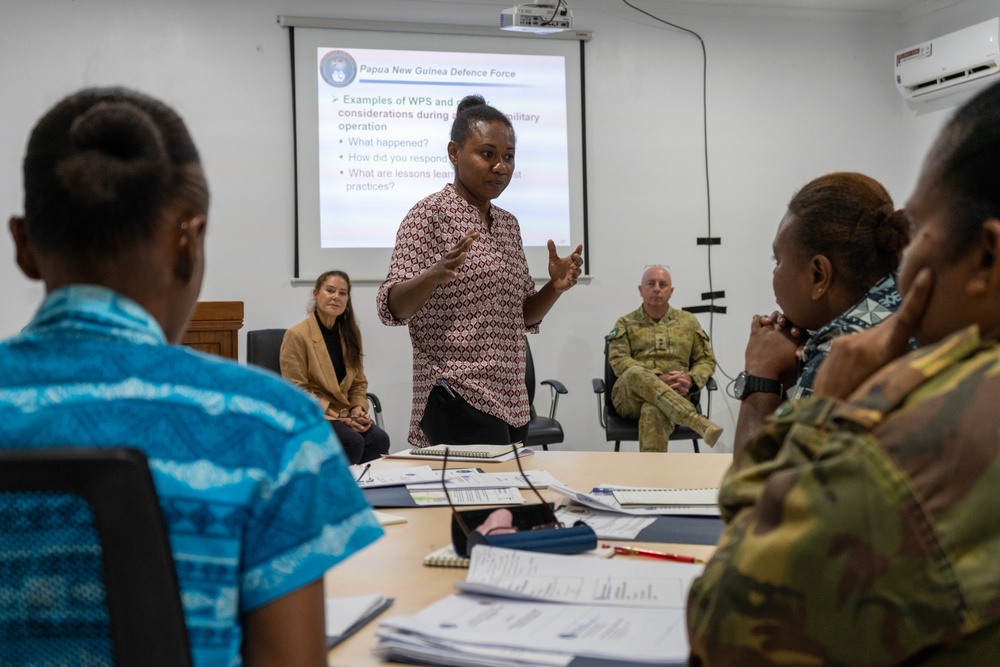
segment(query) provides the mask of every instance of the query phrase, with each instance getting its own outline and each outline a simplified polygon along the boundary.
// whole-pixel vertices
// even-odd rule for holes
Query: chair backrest
[[[172,555],[158,500],[145,456],[137,450],[124,448],[66,448],[0,451],[0,582],[5,600],[0,608],[0,665],[47,664],[167,667],[192,665]]]
[[[613,388],[617,380],[617,376],[612,367],[609,360],[609,340],[605,337],[604,346],[604,385],[605,383],[604,399],[605,405],[614,409],[611,398]]]
[[[247,362],[271,370],[276,373],[280,374],[280,350],[286,329],[277,329],[270,329],[252,330],[247,333]]]

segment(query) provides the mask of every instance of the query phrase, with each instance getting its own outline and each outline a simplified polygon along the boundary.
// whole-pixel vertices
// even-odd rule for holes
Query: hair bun
[[[904,210],[896,210],[887,204],[879,213],[879,219],[874,230],[875,243],[880,252],[893,256],[899,256],[909,242],[910,236],[910,221]]]
[[[127,199],[151,196],[168,184],[172,174],[169,157],[162,136],[148,114],[128,102],[101,102],[93,106],[74,120],[69,130],[70,146],[69,154],[59,162],[56,172],[62,185],[79,204],[86,206],[100,205]]]
[[[486,100],[481,95],[473,94],[465,97],[459,102],[456,113],[461,113],[467,109],[478,106],[486,106]]]

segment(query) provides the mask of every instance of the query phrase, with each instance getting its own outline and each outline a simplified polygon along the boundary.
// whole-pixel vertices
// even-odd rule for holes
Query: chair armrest
[[[564,385],[557,380],[550,380],[541,381],[541,385],[549,385],[551,398],[550,403],[550,408],[548,416],[551,419],[555,419],[558,403],[559,395],[568,393],[568,392]]]
[[[382,413],[382,405],[376,394],[368,392],[366,395],[374,410],[375,422],[378,427],[384,430],[384,421]]]
[[[554,391],[559,394],[564,394],[569,393],[564,384],[557,380],[552,379],[548,380],[544,380],[539,384],[551,386]]]
[[[598,417],[601,428],[606,430],[606,424],[605,420],[603,395],[605,391],[605,384],[603,378],[592,378],[592,382],[593,390],[596,396],[597,400]]]
[[[715,376],[710,376],[704,388],[710,391],[714,391],[718,389],[718,385],[714,377]]]

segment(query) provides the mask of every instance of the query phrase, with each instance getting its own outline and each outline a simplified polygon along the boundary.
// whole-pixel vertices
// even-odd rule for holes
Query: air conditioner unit
[[[1000,79],[997,75],[1000,71],[1000,18],[994,18],[983,22],[897,52],[895,56],[895,77],[898,90],[908,101],[917,102],[930,100],[954,93],[970,92]]]

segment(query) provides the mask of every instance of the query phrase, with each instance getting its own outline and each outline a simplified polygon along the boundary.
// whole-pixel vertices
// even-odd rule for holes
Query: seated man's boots
[[[699,435],[708,445],[713,446],[717,442],[724,429],[697,412],[693,411],[680,420],[680,423],[689,427]]]

